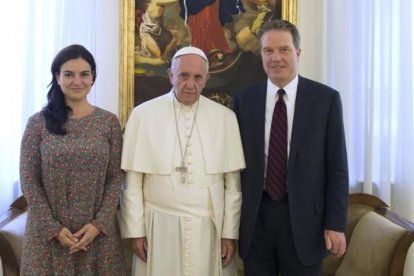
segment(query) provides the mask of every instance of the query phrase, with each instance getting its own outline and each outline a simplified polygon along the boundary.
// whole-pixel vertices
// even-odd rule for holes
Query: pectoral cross
[[[181,181],[184,185],[186,178],[186,174],[188,170],[186,166],[185,167],[185,163],[183,159],[181,162],[181,166],[175,168],[176,171],[181,173]]]

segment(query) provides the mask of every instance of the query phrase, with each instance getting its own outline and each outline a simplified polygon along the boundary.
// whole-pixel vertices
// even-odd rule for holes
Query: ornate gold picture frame
[[[137,102],[136,92],[139,85],[136,76],[146,70],[145,67],[136,69],[136,64],[139,57],[137,58],[135,37],[136,39],[136,33],[137,17],[139,9],[136,9],[136,3],[141,4],[148,4],[153,1],[158,2],[153,0],[120,0],[120,18],[121,22],[120,27],[120,68],[119,91],[119,117],[122,127],[124,127],[131,112]],[[281,18],[286,19],[296,24],[297,20],[297,0],[242,0],[244,6],[248,9],[255,8],[258,14],[258,7],[264,3],[273,7],[278,7]],[[211,94],[209,98],[219,97],[218,101],[226,101],[217,95]],[[222,82],[226,75],[223,75],[221,80],[215,82]],[[233,72],[233,77],[237,76],[238,72]],[[250,69],[249,64],[244,64],[244,66]],[[237,68],[237,62],[231,63]],[[216,66],[217,72],[219,72],[220,67]],[[151,80],[145,82],[146,86]],[[168,2],[179,2],[177,0]],[[148,75],[154,74],[151,71]],[[210,64],[210,74],[212,67]],[[168,57],[162,57],[164,58],[168,60]],[[157,91],[158,93],[163,91]],[[165,2],[166,0],[160,1]]]

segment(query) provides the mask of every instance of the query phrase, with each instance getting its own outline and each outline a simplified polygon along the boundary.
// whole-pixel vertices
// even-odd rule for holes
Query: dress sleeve
[[[42,141],[42,137],[41,133],[43,128],[40,114],[31,117],[28,122],[21,142],[20,161],[20,179],[23,193],[28,203],[30,216],[32,221],[46,231],[49,240],[54,238],[62,228],[62,226],[59,222],[55,220],[52,212],[45,192],[43,186],[41,172],[41,165],[42,159],[40,147]]]
[[[103,234],[108,235],[113,232],[113,222],[116,217],[116,213],[119,200],[121,184],[122,182],[123,172],[120,168],[122,143],[122,137],[121,128],[118,119],[114,116],[109,120],[111,123],[111,130],[109,140],[110,151],[109,162],[107,168],[104,186],[103,198],[95,219],[91,223],[103,232]]]
[[[224,176],[225,185],[224,204],[224,216],[222,234],[222,238],[233,239],[238,239],[239,233],[240,218],[242,197],[241,196],[241,183],[240,172],[238,169],[237,171],[225,173]]]

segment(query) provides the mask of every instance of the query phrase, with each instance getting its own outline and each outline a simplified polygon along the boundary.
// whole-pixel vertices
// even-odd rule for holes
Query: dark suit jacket
[[[323,257],[327,255],[323,233],[324,229],[328,229],[342,232],[346,231],[348,192],[348,172],[345,139],[340,96],[338,92],[327,86],[299,76],[289,155],[287,183],[292,232],[296,248],[300,259],[304,264],[309,265],[321,261]],[[253,238],[264,186],[264,164],[265,160],[264,147],[266,88],[266,82],[262,82],[236,94],[234,98],[234,110],[237,116],[240,128],[246,164],[246,168],[242,173],[242,191],[243,197],[240,230],[239,250],[241,258],[246,258]]]

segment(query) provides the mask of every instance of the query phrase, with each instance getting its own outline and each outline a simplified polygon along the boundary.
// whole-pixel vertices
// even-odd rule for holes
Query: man
[[[236,275],[236,270],[233,260],[238,232],[241,204],[240,171],[245,165],[238,125],[235,115],[231,110],[200,95],[209,77],[207,57],[198,47],[183,47],[174,56],[168,74],[173,87],[169,93],[142,104],[135,108],[129,119],[126,127],[121,168],[127,171],[120,216],[121,235],[125,238],[132,238],[132,247],[135,254],[133,264],[133,275],[203,275],[207,276],[222,275]]]
[[[329,252],[337,256],[343,255],[346,249],[346,242],[344,232],[346,228],[348,191],[348,172],[341,102],[339,93],[331,88],[298,75],[297,66],[301,51],[299,46],[300,38],[297,28],[292,24],[283,20],[273,20],[265,23],[258,34],[263,67],[269,79],[236,94],[234,101],[234,107],[241,131],[243,147],[246,160],[246,169],[242,173],[242,209],[239,246],[240,257],[244,260],[245,275],[320,275],[322,260]]]

